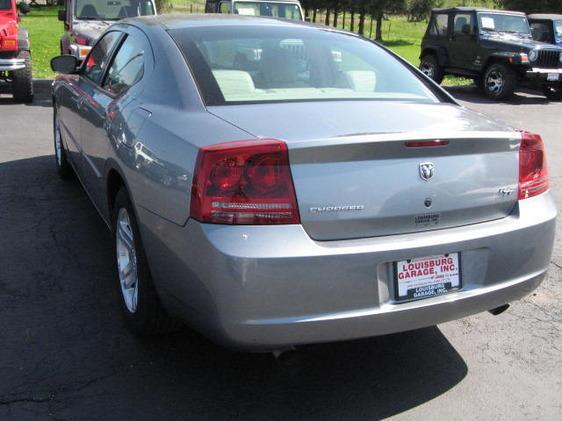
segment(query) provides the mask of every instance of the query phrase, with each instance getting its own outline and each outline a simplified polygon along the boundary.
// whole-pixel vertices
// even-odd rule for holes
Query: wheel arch
[[[21,28],[19,29],[18,30],[18,50],[21,51],[27,51],[31,53],[31,49],[28,31],[25,29]]]
[[[106,162],[105,173],[105,188],[106,186],[105,194],[107,214],[107,221],[112,230],[112,214],[116,196],[120,189],[124,188],[131,202],[137,221],[140,219],[137,210],[137,205],[135,204],[133,192],[128,183],[123,171],[118,163],[115,159],[111,158]]]
[[[112,221],[111,220],[111,215],[114,207],[115,201],[117,194],[121,188],[125,188],[130,197],[129,191],[124,178],[120,170],[114,165],[110,165],[107,170],[106,177],[106,202],[108,213],[108,220]]]
[[[510,62],[510,56],[505,54],[493,54],[489,56],[488,56],[482,68],[482,73],[486,72],[487,69],[491,66],[495,64],[503,64],[508,66],[514,70],[515,70],[515,66]]]
[[[436,46],[428,46],[424,48],[421,53],[420,59],[427,55],[434,55],[437,59],[439,65],[444,67],[447,66],[449,61],[446,49]]]

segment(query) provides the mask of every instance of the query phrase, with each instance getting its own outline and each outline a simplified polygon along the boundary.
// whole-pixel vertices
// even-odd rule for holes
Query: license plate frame
[[[460,290],[463,286],[461,252],[452,252],[438,255],[427,256],[398,261],[393,262],[394,296],[395,303],[401,303],[426,299],[448,294]],[[453,257],[453,265],[456,261],[456,280],[454,283],[450,275],[443,283],[438,280],[431,282],[420,282],[426,284],[416,287],[406,288],[406,295],[401,294],[401,285],[399,265],[406,263],[414,263],[434,260],[437,259],[446,259],[450,257]],[[403,284],[408,282],[401,281]]]
[[[547,81],[552,82],[561,80],[560,79],[560,74],[558,73],[548,73],[547,76]]]

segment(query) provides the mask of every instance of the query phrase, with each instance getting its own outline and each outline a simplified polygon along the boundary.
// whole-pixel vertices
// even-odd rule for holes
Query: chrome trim
[[[527,74],[540,74],[545,73],[543,74],[553,73],[557,73],[562,74],[562,68],[555,68],[551,69],[545,68],[534,68],[531,70],[527,71]]]
[[[11,71],[20,70],[25,68],[25,60],[23,59],[0,59],[0,71]]]

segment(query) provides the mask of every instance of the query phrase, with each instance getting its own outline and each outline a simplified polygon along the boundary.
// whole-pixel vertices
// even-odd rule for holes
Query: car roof
[[[495,9],[484,8],[474,7],[455,7],[451,8],[439,8],[433,9],[433,12],[443,13],[456,12],[479,12],[494,13],[509,14],[514,15],[525,16],[525,13],[521,12],[514,11],[510,11]]]
[[[562,20],[562,14],[530,14],[528,17],[529,19],[544,20]]]
[[[357,35],[350,32],[318,24],[306,22],[298,20],[290,20],[279,18],[246,16],[235,14],[224,14],[210,13],[208,14],[170,14],[151,16],[145,16],[126,19],[122,22],[126,24],[130,24],[141,27],[160,27],[166,31],[170,30],[207,27],[248,26],[248,27],[263,26],[269,26],[320,29],[327,31],[347,34],[348,35]]]

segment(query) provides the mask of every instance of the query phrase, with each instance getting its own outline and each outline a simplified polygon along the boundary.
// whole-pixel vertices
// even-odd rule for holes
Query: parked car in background
[[[6,90],[12,93],[15,100],[19,102],[30,103],[33,99],[33,89],[32,70],[31,51],[28,31],[20,27],[20,19],[18,10],[23,14],[28,14],[30,6],[23,2],[16,6],[16,0],[0,0],[0,92]]]
[[[533,14],[528,16],[528,18],[532,31],[533,37],[536,41],[554,44],[562,47],[562,14]]]
[[[60,73],[53,85],[55,163],[63,178],[74,170],[114,236],[117,287],[121,310],[134,332],[151,333],[174,324],[170,314],[223,344],[244,349],[273,350],[299,344],[345,340],[421,328],[487,310],[499,313],[510,302],[524,297],[540,284],[550,264],[557,213],[549,187],[545,148],[541,136],[517,131],[465,108],[413,66],[371,41],[350,33],[288,21],[230,15],[219,19],[210,15],[172,15],[149,19],[138,18],[110,26],[80,68],[74,56],[53,58],[52,68]]]
[[[293,20],[304,20],[304,15],[299,0],[211,0],[207,0],[205,8],[206,13],[231,13],[250,16],[275,17]]]
[[[529,86],[540,90],[550,99],[560,99],[562,80],[562,48],[533,40],[530,27],[526,15],[522,13],[478,8],[459,7],[433,10],[427,30],[422,42],[420,70],[439,84],[447,74],[472,78],[490,99],[502,100],[510,97],[519,86]]]
[[[132,17],[152,15],[156,14],[155,2],[151,0],[66,0],[64,9],[59,11],[58,19],[64,23],[65,33],[60,40],[60,53],[72,55],[80,60],[84,59],[97,39],[110,24],[121,19]]]

